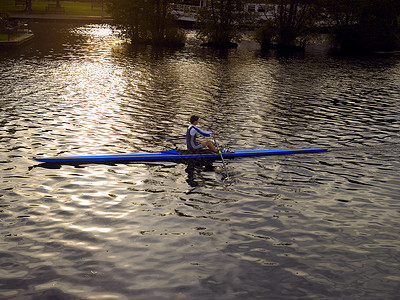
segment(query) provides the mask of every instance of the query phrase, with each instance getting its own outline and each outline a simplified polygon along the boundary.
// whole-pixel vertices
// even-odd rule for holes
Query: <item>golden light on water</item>
[[[87,232],[96,232],[107,233],[111,231],[111,229],[110,228],[100,227],[88,227],[73,225],[72,225],[68,228],[76,229],[80,231]]]
[[[71,34],[79,37],[81,41],[78,46],[73,46],[75,52],[79,53],[80,59],[75,59],[64,62],[62,66],[54,76],[54,81],[63,83],[65,87],[61,96],[65,100],[63,105],[69,113],[60,116],[60,122],[63,126],[63,131],[59,134],[72,136],[75,141],[72,145],[70,155],[78,155],[82,153],[93,153],[97,151],[101,152],[104,145],[112,143],[116,145],[115,133],[130,132],[125,125],[117,121],[121,111],[121,97],[125,92],[127,84],[124,74],[125,66],[118,64],[118,59],[113,52],[113,47],[118,45],[121,41],[110,25],[91,25],[76,28],[71,30]]]

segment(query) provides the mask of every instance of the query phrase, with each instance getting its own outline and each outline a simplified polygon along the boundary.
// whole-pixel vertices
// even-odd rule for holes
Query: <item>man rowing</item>
[[[197,136],[199,135],[207,137],[210,137],[219,134],[216,132],[211,132],[202,130],[196,126],[199,124],[199,117],[195,115],[192,115],[190,119],[190,123],[191,123],[188,128],[186,134],[186,139],[187,147],[190,152],[196,152],[203,149],[207,148],[211,150],[213,152],[218,153],[218,151],[212,142],[208,140],[197,140]]]

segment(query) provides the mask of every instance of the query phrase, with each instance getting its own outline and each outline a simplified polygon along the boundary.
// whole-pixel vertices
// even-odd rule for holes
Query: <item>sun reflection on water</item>
[[[70,144],[74,150],[69,154],[73,155],[81,153],[93,153],[94,149],[102,149],[105,144],[118,144],[115,136],[122,132],[131,134],[130,130],[123,124],[117,121],[121,111],[121,97],[125,92],[127,83],[124,74],[124,66],[119,67],[115,60],[116,58],[113,52],[113,46],[117,46],[121,41],[114,29],[110,25],[105,24],[101,25],[87,25],[71,29],[71,34],[78,36],[83,40],[79,44],[79,51],[81,58],[68,61],[63,63],[62,68],[58,68],[58,73],[53,75],[56,82],[62,82],[65,87],[60,97],[64,99],[64,103],[69,103],[65,114],[58,117],[64,128],[59,134],[73,136],[76,145]]]
[[[86,227],[74,225],[72,225],[68,228],[77,229],[83,232],[96,232],[107,233],[111,231],[111,229],[110,228],[98,227]]]

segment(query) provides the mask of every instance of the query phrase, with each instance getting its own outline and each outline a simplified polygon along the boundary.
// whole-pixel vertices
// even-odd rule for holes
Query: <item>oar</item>
[[[221,159],[223,163],[224,168],[226,173],[226,178],[228,178],[229,177],[226,165],[224,160],[223,157],[222,153],[217,142],[215,138],[215,135],[212,135],[214,140],[214,142],[220,155]]]

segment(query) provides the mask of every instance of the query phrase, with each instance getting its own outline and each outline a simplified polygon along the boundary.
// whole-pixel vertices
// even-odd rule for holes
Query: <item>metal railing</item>
[[[8,41],[10,41],[13,36],[17,37],[20,34],[29,33],[28,24],[23,22],[17,21],[19,22],[13,23],[8,23],[5,27],[3,32],[8,35]]]
[[[188,5],[180,4],[176,4],[172,3],[171,6],[172,13],[178,17],[187,17],[191,18],[196,19],[199,11],[201,7],[200,6]]]

